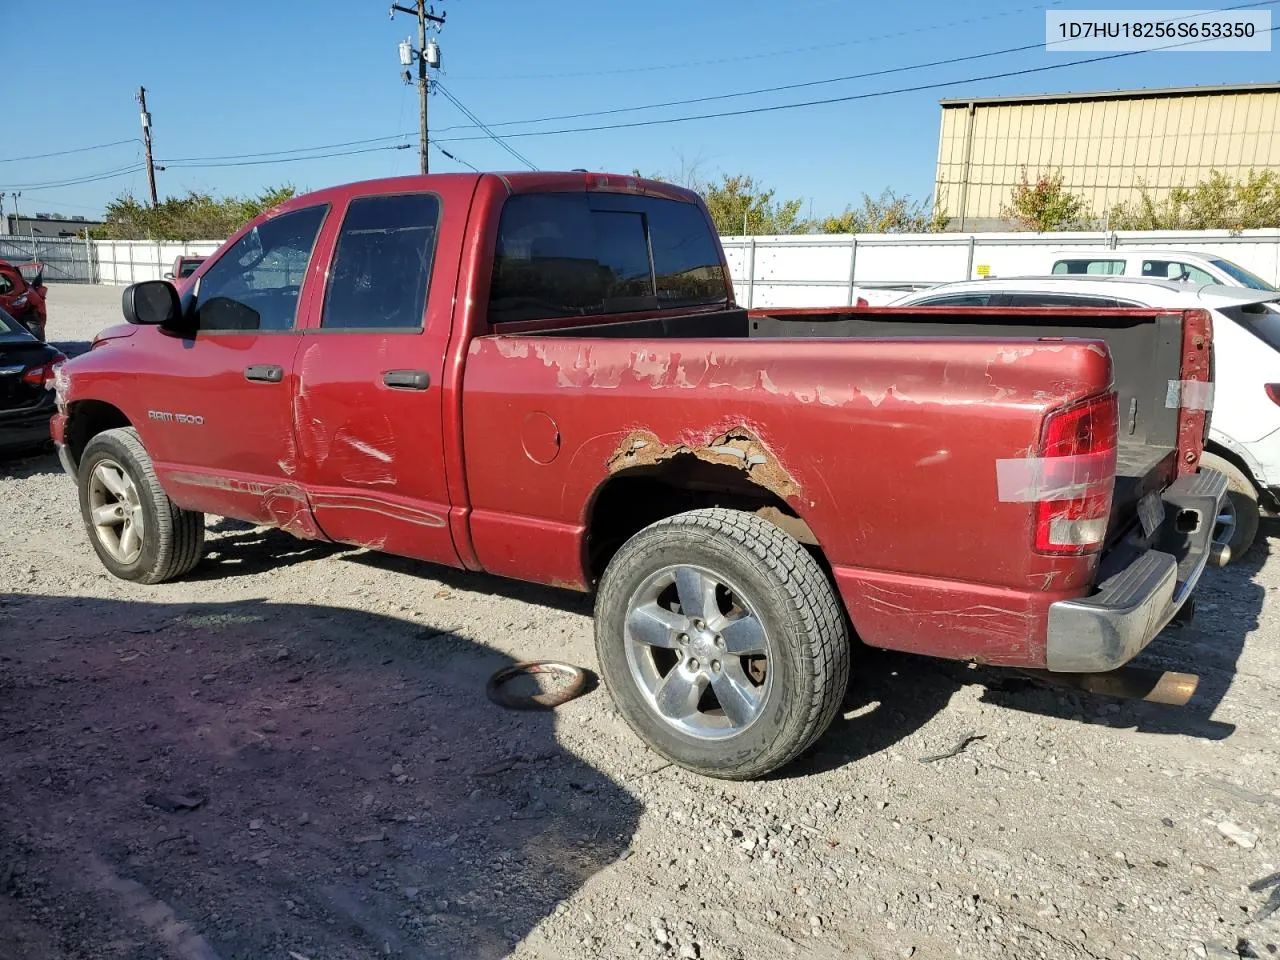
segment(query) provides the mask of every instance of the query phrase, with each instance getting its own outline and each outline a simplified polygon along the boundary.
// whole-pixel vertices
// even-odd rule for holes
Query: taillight
[[[1049,414],[1045,424],[1041,448],[1034,542],[1035,549],[1045,553],[1080,555],[1100,550],[1105,538],[1113,496],[1118,434],[1117,398],[1113,392]]]
[[[1266,394],[1273,403],[1280,405],[1280,383],[1270,383],[1265,385]]]
[[[22,382],[32,386],[47,387],[54,378],[57,367],[66,361],[66,356],[58,352],[52,360],[43,365],[29,368],[23,372],[21,378]]]

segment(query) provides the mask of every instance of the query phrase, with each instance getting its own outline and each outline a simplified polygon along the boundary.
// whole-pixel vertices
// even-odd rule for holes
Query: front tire
[[[761,517],[728,509],[706,509],[680,514],[647,527],[625,543],[612,560],[599,586],[595,614],[596,645],[602,677],[620,711],[638,735],[660,755],[694,772],[718,778],[742,780],[760,777],[792,761],[830,726],[848,685],[851,645],[843,609],[825,572],[798,542]]]
[[[86,446],[78,468],[79,503],[91,545],[108,571],[118,578],[148,584],[156,584],[182,576],[194,568],[201,558],[204,538],[204,514],[185,510],[173,504],[160,486],[149,457],[134,428],[118,428],[98,434]]]
[[[1238,562],[1251,548],[1256,538],[1260,523],[1260,514],[1257,490],[1249,476],[1232,462],[1214,454],[1206,452],[1201,456],[1201,467],[1215,470],[1226,476],[1228,483],[1228,495],[1216,520],[1213,538],[1215,543],[1229,546],[1231,551],[1228,563]]]

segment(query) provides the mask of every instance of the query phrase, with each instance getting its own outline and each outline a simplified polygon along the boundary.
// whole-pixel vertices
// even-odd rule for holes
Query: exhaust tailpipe
[[[1195,694],[1200,679],[1198,675],[1174,672],[1164,672],[1129,666],[1103,673],[1057,673],[1046,671],[1022,671],[1028,675],[1049,685],[1082,690],[1094,694],[1128,700],[1139,700],[1173,706],[1185,706]]]

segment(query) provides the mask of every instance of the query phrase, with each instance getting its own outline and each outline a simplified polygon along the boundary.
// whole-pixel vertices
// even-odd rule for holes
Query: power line
[[[284,157],[269,159],[230,161],[222,163],[181,163],[174,161],[161,161],[166,168],[179,169],[197,169],[238,167],[292,162],[350,156],[392,150],[402,150],[411,148],[410,144],[405,143],[397,145],[374,147],[301,156]]]
[[[437,80],[436,87],[449,101],[482,130],[490,138],[516,159],[534,171],[538,170],[536,165],[513,147],[507,143],[491,129],[487,126],[472,112],[447,88]]]
[[[319,145],[308,147],[283,149],[241,154],[177,158],[161,162],[168,164],[213,161],[246,159],[312,151],[317,150],[326,150],[352,146],[361,146],[374,143],[380,143],[392,140],[404,139],[409,134],[398,134],[372,138]]]
[[[479,173],[479,169],[469,162],[455,155],[440,145],[434,140],[430,140],[428,143],[446,157],[470,169],[474,172]]]
[[[1065,62],[950,81],[943,81],[851,95],[776,105],[677,117],[536,131],[518,131],[505,134],[508,139],[639,128],[675,123],[751,115],[863,100],[906,93],[940,89],[985,81],[1033,74],[1124,58],[1152,52],[1197,44],[1204,40],[1195,40],[1190,42],[1141,50],[1135,50]],[[440,138],[442,143],[475,141],[485,139],[481,136]],[[1280,31],[1280,26],[1270,28],[1267,32]]]
[[[1033,11],[1044,11],[1045,5],[1039,4],[988,15],[867,37],[769,52],[678,63],[593,71],[585,71],[539,74],[528,74],[456,78],[480,82],[491,81],[574,78],[666,71],[763,59],[774,59],[779,57],[894,39],[935,30],[950,29]],[[1059,5],[1062,0],[1056,0],[1051,6]]]
[[[489,126],[493,127],[505,127],[619,114],[670,107],[696,104],[826,85],[978,60],[1041,48],[1044,44],[1034,43],[1026,45],[994,51],[884,69],[856,74],[716,95],[572,114],[556,115],[534,119],[498,122]],[[439,129],[440,133],[463,129],[474,129],[473,125],[455,125]]]
[[[852,75],[760,88],[738,92],[571,114],[554,115],[535,119],[498,122],[488,125],[494,128],[525,125],[602,116],[609,116],[653,109],[690,105],[834,84],[979,60],[1044,48],[1047,44],[1034,43],[981,53],[881,69]],[[1262,0],[1222,9],[1228,11],[1274,4],[1279,0]],[[473,129],[466,124],[441,128],[438,132],[443,133],[461,129]]]
[[[11,184],[12,189],[29,190],[50,189],[58,187],[70,186],[110,179],[135,173],[143,169],[143,165],[136,161],[128,166],[92,174],[59,180],[22,184]]]
[[[137,138],[129,138],[129,139],[94,145],[39,154],[7,158],[0,158],[0,163],[5,163],[47,158],[87,152],[137,142]]]

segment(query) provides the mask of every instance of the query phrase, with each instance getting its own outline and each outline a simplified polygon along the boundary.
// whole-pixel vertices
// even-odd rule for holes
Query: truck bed
[[[1147,309],[1031,308],[876,308],[734,310],[538,330],[538,336],[661,339],[706,338],[855,339],[926,338],[1092,339],[1106,342],[1112,357],[1120,423],[1116,485],[1108,541],[1121,537],[1136,521],[1136,505],[1143,495],[1169,485],[1177,474],[1178,408],[1167,406],[1170,381],[1180,380],[1183,314]]]

